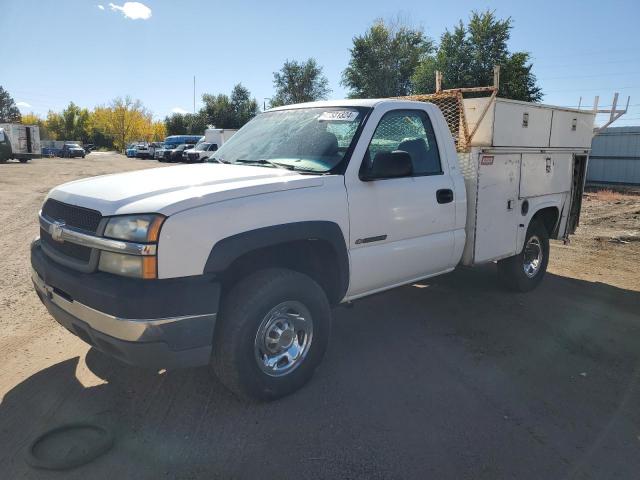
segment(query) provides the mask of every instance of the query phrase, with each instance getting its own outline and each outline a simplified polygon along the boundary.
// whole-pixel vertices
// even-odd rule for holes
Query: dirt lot
[[[357,302],[353,308],[337,308],[330,347],[323,365],[309,385],[297,394],[272,404],[245,404],[232,397],[203,369],[157,373],[124,366],[89,348],[52,321],[32,290],[29,277],[28,244],[37,233],[36,214],[47,191],[56,184],[86,176],[158,166],[157,162],[126,159],[118,155],[93,153],[83,160],[41,159],[29,164],[0,164],[0,328],[0,478],[409,478],[468,479],[527,478],[639,478],[640,452],[640,196],[593,194],[585,195],[581,227],[568,246],[554,242],[549,274],[539,289],[529,294],[506,293],[497,282],[493,266],[460,270],[426,283],[401,288]],[[62,474],[31,469],[23,459],[28,442],[46,429],[71,421],[90,421],[107,425],[117,436],[111,452],[88,465]]]

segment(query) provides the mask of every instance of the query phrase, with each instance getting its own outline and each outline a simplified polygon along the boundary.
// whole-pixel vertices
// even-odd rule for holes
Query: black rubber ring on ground
[[[52,429],[40,435],[30,444],[26,453],[26,462],[31,466],[35,468],[51,470],[66,470],[80,466],[85,464],[104,454],[112,448],[114,441],[112,434],[104,427],[99,425],[81,422],[77,423],[66,424]],[[52,460],[44,460],[38,457],[33,453],[36,445],[51,435],[78,428],[92,429],[102,432],[102,441],[98,442],[93,450],[91,450],[82,455],[68,459]]]

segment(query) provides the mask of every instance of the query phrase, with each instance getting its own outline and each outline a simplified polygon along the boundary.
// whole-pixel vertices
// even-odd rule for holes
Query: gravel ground
[[[506,293],[497,282],[493,266],[459,270],[454,273],[361,300],[351,308],[336,308],[331,344],[323,364],[310,384],[297,394],[270,404],[243,403],[235,399],[202,369],[156,373],[125,366],[97,352],[58,326],[47,314],[34,293],[29,278],[28,244],[37,233],[36,214],[49,188],[80,177],[159,166],[157,162],[126,159],[120,155],[93,153],[83,160],[43,159],[24,164],[0,165],[0,302],[0,473],[1,478],[190,478],[403,478],[476,479],[518,478],[635,479],[640,471],[640,241],[640,197],[599,194],[585,195],[581,227],[568,246],[553,242],[550,272],[540,288],[528,294]],[[47,429],[71,421],[91,421],[107,425],[117,437],[113,450],[96,461],[63,474],[31,469],[23,459],[30,440]]]

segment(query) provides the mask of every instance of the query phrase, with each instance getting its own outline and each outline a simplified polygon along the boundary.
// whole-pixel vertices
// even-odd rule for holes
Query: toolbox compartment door
[[[520,181],[520,198],[526,198],[544,195],[568,192],[571,187],[571,183],[573,163],[573,154],[569,153],[538,153],[532,154],[526,153],[522,155],[522,163]]]
[[[521,154],[479,154],[475,242],[474,263],[481,263],[511,256],[516,254],[519,215],[518,202],[519,174]]]

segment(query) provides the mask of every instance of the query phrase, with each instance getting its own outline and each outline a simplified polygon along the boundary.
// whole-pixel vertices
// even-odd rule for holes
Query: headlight
[[[149,214],[133,215],[114,217],[109,220],[106,226],[104,234],[105,237],[134,242],[153,242],[157,241],[160,229],[165,217],[161,215]]]
[[[102,251],[100,254],[99,266],[98,267],[101,271],[124,276],[147,279],[152,279],[157,278],[156,256],[142,256],[123,254],[106,251]]]

